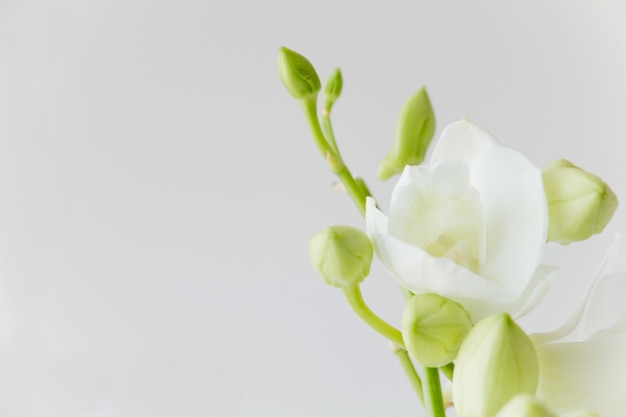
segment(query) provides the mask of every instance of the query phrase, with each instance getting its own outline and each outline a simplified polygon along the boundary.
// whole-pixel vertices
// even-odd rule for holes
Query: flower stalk
[[[357,315],[367,324],[390,341],[402,349],[406,350],[401,331],[386,322],[378,316],[368,307],[363,298],[359,285],[355,285],[343,289],[344,294],[348,302]]]

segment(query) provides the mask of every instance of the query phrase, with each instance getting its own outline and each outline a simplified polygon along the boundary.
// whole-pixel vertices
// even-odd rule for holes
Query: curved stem
[[[344,294],[350,305],[357,315],[371,327],[396,345],[405,350],[405,347],[401,332],[397,329],[386,322],[374,313],[366,304],[362,296],[359,285],[355,285],[344,289],[343,290]]]
[[[422,382],[414,367],[410,357],[407,351],[399,347],[392,343],[391,346],[392,351],[398,359],[399,362],[409,380],[421,403],[424,404],[424,399]]]

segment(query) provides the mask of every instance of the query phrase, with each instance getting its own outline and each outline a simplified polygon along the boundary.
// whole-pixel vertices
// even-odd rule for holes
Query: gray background
[[[297,103],[283,90],[276,69],[277,50],[282,44],[305,54],[315,63],[323,80],[336,65],[344,71],[344,96],[335,106],[334,123],[343,153],[354,172],[365,177],[385,208],[394,182],[380,183],[374,175],[379,162],[391,146],[396,116],[404,99],[426,84],[438,118],[438,134],[447,123],[466,117],[489,130],[507,146],[523,152],[540,167],[562,156],[603,177],[626,201],[624,158],[626,135],[626,5],[622,0],[500,1],[315,1],[116,0],[5,1],[0,2],[0,412],[8,416],[120,417],[163,416],[417,416],[419,405],[383,340],[354,317],[339,291],[325,285],[309,266],[307,242],[316,231],[330,224],[364,225],[349,199],[331,187],[333,178],[313,144]],[[616,231],[626,231],[626,209],[621,206],[606,234],[577,245],[548,247],[547,260],[567,266],[545,304],[523,324],[531,332],[558,325],[575,304]],[[367,299],[383,317],[398,325],[402,310],[402,296],[378,263],[363,288]]]

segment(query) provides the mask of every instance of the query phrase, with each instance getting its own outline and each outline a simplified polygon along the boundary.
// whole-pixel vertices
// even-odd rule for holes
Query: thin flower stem
[[[397,329],[386,322],[378,316],[368,307],[363,298],[359,284],[343,289],[346,298],[350,305],[357,315],[371,327],[399,347],[405,350],[405,347],[401,332]]]
[[[391,348],[392,351],[398,359],[401,366],[409,380],[421,403],[424,405],[424,399],[423,388],[421,379],[417,373],[409,355],[407,351],[392,343]]]
[[[438,368],[425,367],[424,370],[425,385],[424,390],[425,410],[426,408],[427,417],[444,417],[446,416],[441,387]]]
[[[336,146],[334,142],[334,138],[331,140],[325,137],[320,124],[317,113],[317,97],[302,99],[301,103],[316,144],[323,156],[329,163],[333,172],[335,173],[345,187],[347,192],[357,206],[363,216],[365,213],[365,204],[366,196],[355,180],[351,173],[343,161],[338,151],[335,150]]]
[[[334,151],[338,155],[340,155],[338,147],[336,143],[334,132],[332,127],[332,123],[330,117],[330,108],[324,108],[322,112],[321,121],[321,128],[326,138],[329,145]]]

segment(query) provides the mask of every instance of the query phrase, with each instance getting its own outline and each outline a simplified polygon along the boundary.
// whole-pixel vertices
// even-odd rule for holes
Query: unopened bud
[[[435,116],[426,90],[423,88],[408,99],[401,110],[397,123],[394,142],[392,149],[382,161],[378,169],[378,177],[383,180],[402,172],[406,165],[418,165],[423,161],[435,131]]]
[[[458,353],[454,374],[453,394],[459,417],[494,417],[497,411],[517,394],[522,393],[535,394],[538,382],[538,361],[532,341],[517,325],[507,313],[501,313],[484,319],[477,323],[466,337]]]
[[[541,403],[532,395],[525,393],[521,393],[512,398],[506,405],[499,410],[495,417],[600,417],[598,414],[588,411],[579,410],[562,414],[556,414],[549,411],[548,408]]]
[[[327,283],[338,288],[347,288],[361,282],[369,273],[373,257],[373,247],[367,235],[359,229],[347,226],[331,226],[317,233],[311,240],[309,248],[310,256],[313,266]]]
[[[587,239],[593,235],[602,232],[612,217],[617,207],[618,203],[616,195],[602,179],[595,175],[589,173],[565,160],[561,159],[554,162],[543,171],[543,181],[549,208],[549,217],[548,240],[564,244]]]
[[[462,342],[472,326],[469,314],[461,304],[435,294],[418,294],[413,296],[408,300],[403,314],[402,327],[403,338],[408,352],[423,365],[427,367],[440,367],[449,363],[455,359]]]
[[[313,66],[308,59],[294,51],[282,46],[279,51],[278,64],[280,76],[283,83],[291,95],[297,99],[304,99],[315,95],[321,90],[321,82]]]
[[[552,413],[542,404],[537,401],[534,396],[526,393],[522,393],[515,396],[503,407],[499,410],[495,417],[556,417],[558,416]]]
[[[325,102],[324,107],[329,113],[331,108],[335,102],[340,96],[342,91],[343,83],[342,74],[339,68],[336,68],[330,76],[326,83],[324,90],[325,96]]]

